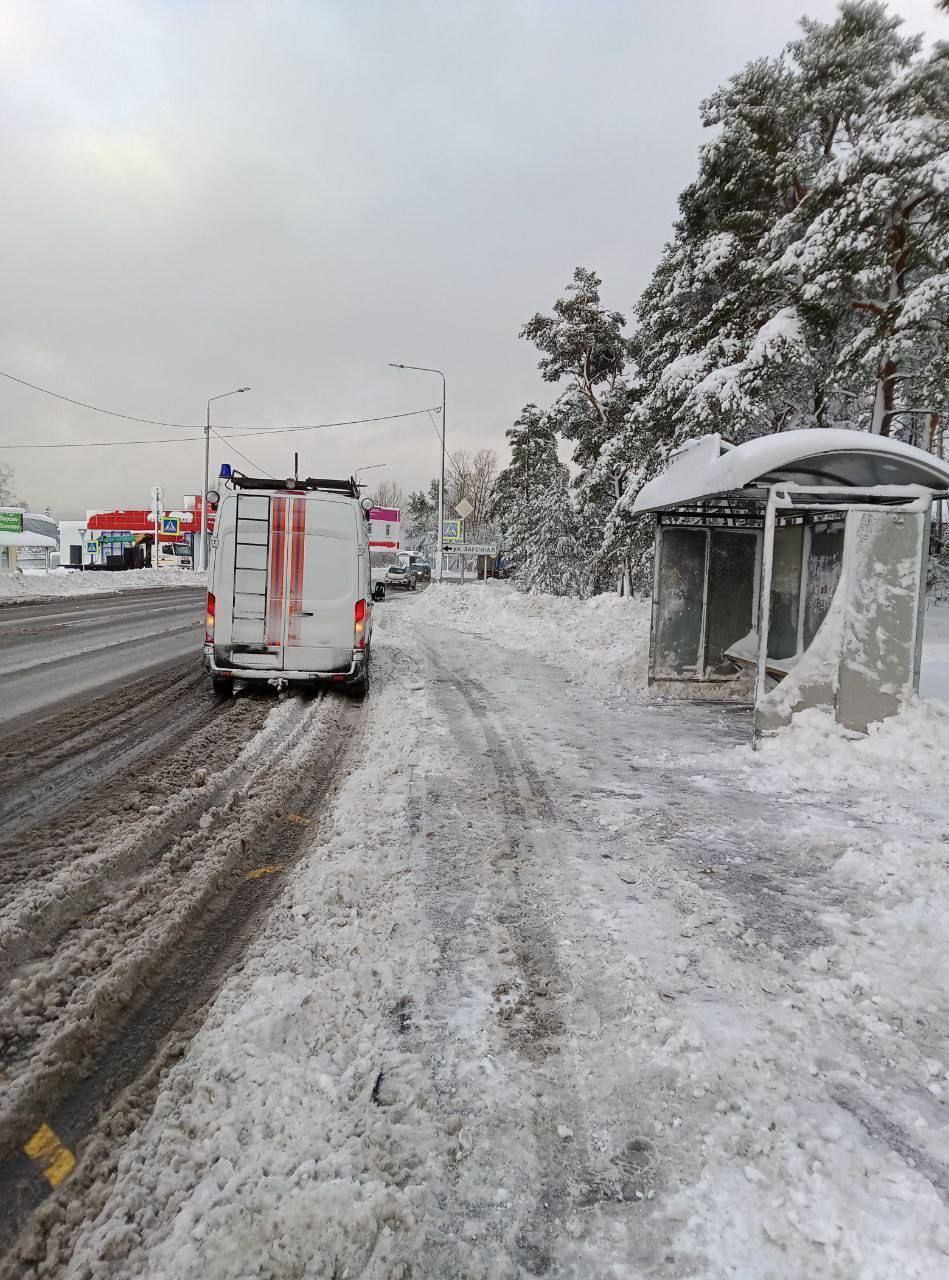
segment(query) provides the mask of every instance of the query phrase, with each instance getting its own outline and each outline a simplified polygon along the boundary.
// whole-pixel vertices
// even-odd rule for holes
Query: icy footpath
[[[207,582],[207,574],[197,571],[160,568],[119,571],[83,572],[59,568],[46,573],[0,574],[0,605],[23,600],[53,599],[149,589],[190,588],[204,588]]]

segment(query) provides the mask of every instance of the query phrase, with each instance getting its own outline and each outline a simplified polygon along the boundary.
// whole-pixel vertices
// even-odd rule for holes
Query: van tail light
[[[361,599],[356,602],[355,609],[354,624],[355,642],[356,648],[364,648],[366,642],[365,629],[367,608],[365,599]]]
[[[205,643],[212,643],[214,636],[215,612],[216,604],[215,595],[209,592],[207,598],[206,625]]]

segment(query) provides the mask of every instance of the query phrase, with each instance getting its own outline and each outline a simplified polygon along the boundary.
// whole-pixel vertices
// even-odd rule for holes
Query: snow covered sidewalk
[[[949,1025],[946,714],[933,704],[857,746],[840,741],[815,717],[755,756],[746,745],[745,713],[597,697],[561,670],[491,640],[489,610],[439,627],[424,599],[379,609],[369,745],[241,971],[228,982],[186,1057],[164,1079],[151,1120],[129,1139],[95,1221],[56,1236],[57,1273],[73,1277],[434,1277],[721,1278],[939,1280],[949,1272]]]

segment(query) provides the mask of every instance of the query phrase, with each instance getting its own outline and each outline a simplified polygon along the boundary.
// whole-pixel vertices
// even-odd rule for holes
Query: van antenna
[[[298,452],[294,452],[294,483],[296,487],[298,480]]]

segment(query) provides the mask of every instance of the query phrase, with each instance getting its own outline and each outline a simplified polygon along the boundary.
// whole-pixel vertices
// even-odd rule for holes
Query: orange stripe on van
[[[292,523],[290,557],[290,577],[288,645],[299,645],[301,624],[299,614],[303,600],[303,589],[305,546],[306,498],[292,499]]]
[[[271,499],[271,538],[270,557],[267,587],[267,645],[278,645],[282,644],[285,569],[287,497],[276,496]]]

